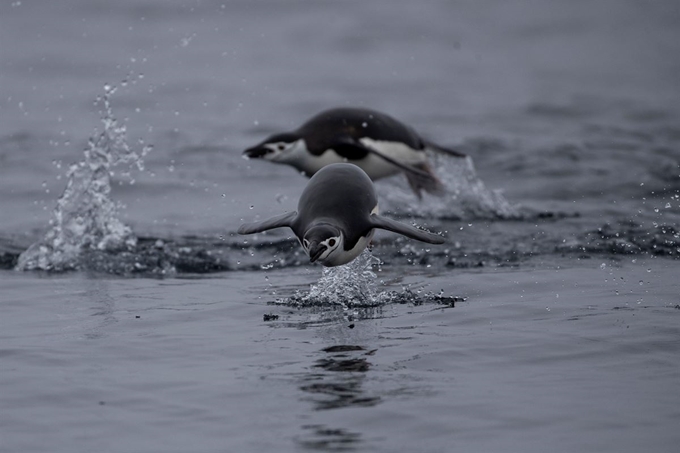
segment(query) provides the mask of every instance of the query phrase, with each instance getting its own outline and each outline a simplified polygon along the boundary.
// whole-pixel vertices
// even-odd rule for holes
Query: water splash
[[[111,178],[114,174],[114,167],[125,165],[143,170],[143,158],[153,148],[143,144],[139,152],[130,147],[127,140],[126,127],[113,116],[110,100],[116,90],[115,86],[105,85],[104,94],[95,101],[101,108],[102,132],[91,137],[85,150],[83,160],[70,166],[67,173],[68,183],[54,210],[50,228],[42,239],[32,245],[20,255],[16,269],[21,270],[40,270],[61,271],[82,268],[81,255],[88,251],[128,251],[135,247],[137,240],[130,227],[120,221],[118,215],[121,205],[110,198]]]
[[[401,175],[377,184],[376,188],[380,196],[381,210],[398,215],[445,219],[486,218],[515,219],[520,217],[518,209],[507,201],[499,190],[489,190],[477,175],[471,156],[463,159],[436,154],[431,157],[431,164],[446,189],[444,196],[435,196],[423,193],[423,200],[419,202],[414,202],[414,196],[408,187],[405,178]]]
[[[364,250],[357,258],[345,265],[334,267],[323,267],[322,276],[316,284],[311,285],[309,292],[305,294],[299,291],[291,297],[291,301],[280,301],[284,303],[294,302],[298,306],[331,305],[346,307],[354,307],[359,306],[366,307],[378,305],[374,288],[375,281],[377,277],[371,268],[380,264],[380,260],[372,255],[369,250]]]
[[[294,295],[286,299],[278,299],[273,303],[298,307],[340,307],[344,310],[373,308],[395,303],[403,304],[408,303],[418,305],[428,302],[436,303],[441,305],[454,306],[455,302],[466,300],[462,298],[445,296],[441,293],[436,294],[432,292],[419,290],[414,291],[407,287],[399,291],[379,291],[377,284],[377,276],[373,271],[373,266],[379,266],[381,262],[367,249],[353,261],[342,266],[323,268],[322,276],[317,283],[310,286],[309,292],[296,291]]]

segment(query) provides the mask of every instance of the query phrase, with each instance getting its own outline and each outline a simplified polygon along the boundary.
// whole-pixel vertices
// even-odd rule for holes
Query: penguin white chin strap
[[[318,243],[313,249],[312,244],[307,238],[303,239],[302,244],[305,251],[312,261],[324,262],[332,255],[343,250],[344,240],[343,235],[341,235],[328,238]],[[319,255],[318,252],[320,249],[324,250]]]
[[[321,242],[321,244],[326,246],[326,249],[319,258],[319,260],[323,261],[326,259],[337,250],[341,251],[344,243],[344,239],[342,233],[340,236],[334,237],[329,238]]]

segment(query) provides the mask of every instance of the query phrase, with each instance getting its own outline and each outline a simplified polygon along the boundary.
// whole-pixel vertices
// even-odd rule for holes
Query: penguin
[[[444,192],[444,186],[431,169],[427,159],[427,151],[439,152],[458,158],[465,158],[465,154],[438,145],[422,138],[410,127],[384,113],[373,110],[347,107],[325,110],[310,119],[294,131],[275,134],[243,152],[244,158],[258,158],[292,166],[310,178],[323,167],[332,163],[349,162],[361,167],[373,181],[399,173],[404,173],[414,194],[420,199],[423,191],[441,196]]]
[[[276,228],[287,227],[291,228],[312,263],[318,262],[327,267],[343,265],[353,260],[367,247],[376,229],[382,229],[394,232],[419,241],[434,244],[444,244],[444,237],[393,220],[379,215],[377,199],[372,181],[364,171],[356,165],[344,163],[334,163],[323,167],[312,176],[300,197],[297,211],[286,213],[263,221],[241,225],[237,232],[243,235],[256,233]]]

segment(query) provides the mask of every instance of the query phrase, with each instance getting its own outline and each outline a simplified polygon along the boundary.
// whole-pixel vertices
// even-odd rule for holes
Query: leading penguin
[[[444,237],[389,219],[379,215],[377,199],[372,181],[362,169],[352,164],[338,163],[325,166],[313,175],[300,197],[297,211],[284,214],[263,221],[242,225],[238,230],[238,234],[251,234],[281,227],[291,228],[311,262],[319,262],[324,266],[331,267],[346,264],[355,258],[367,247],[376,229],[382,229],[398,233],[413,239],[434,244],[444,244]]]
[[[346,162],[352,163],[362,168],[373,181],[403,172],[417,197],[421,199],[421,191],[439,195],[444,194],[444,187],[428,164],[427,151],[437,152],[460,158],[467,155],[440,146],[421,137],[410,127],[384,113],[369,109],[355,108],[334,108],[317,114],[294,131],[274,134],[255,146],[244,150],[243,155],[248,158],[259,158],[292,166],[310,177],[328,164]]]

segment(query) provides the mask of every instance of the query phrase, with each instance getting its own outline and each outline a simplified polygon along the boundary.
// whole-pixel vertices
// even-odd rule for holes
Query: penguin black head
[[[343,252],[344,238],[341,229],[329,224],[320,224],[311,227],[305,233],[302,239],[301,244],[303,248],[309,257],[311,262],[319,261],[321,264],[333,262],[335,255]]]
[[[247,149],[243,152],[243,156],[247,158],[259,158],[272,161],[285,161],[297,152],[306,151],[306,146],[304,141],[299,135],[292,133],[281,133],[270,136],[262,142],[255,146]]]

